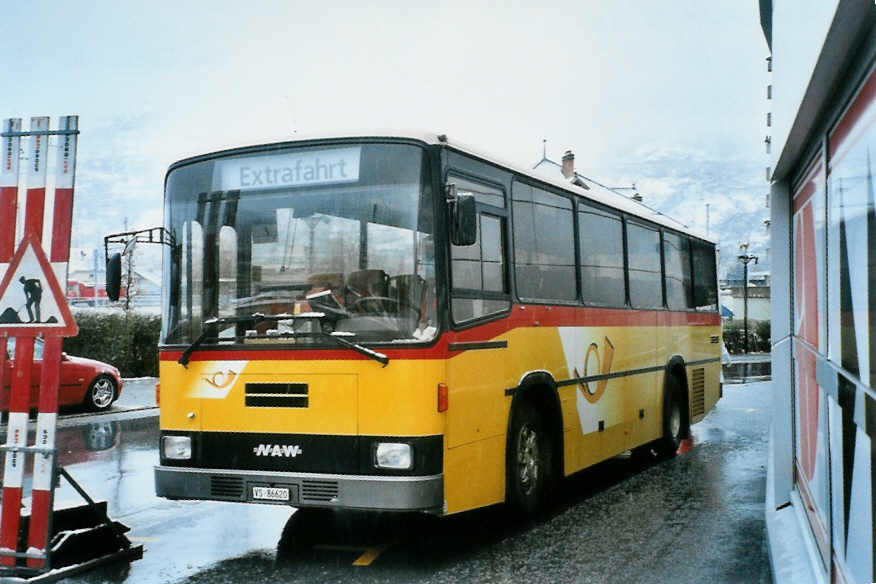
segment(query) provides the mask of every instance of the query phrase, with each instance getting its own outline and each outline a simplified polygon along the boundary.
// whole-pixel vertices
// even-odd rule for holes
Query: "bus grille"
[[[304,383],[246,383],[245,388],[245,407],[275,407],[298,408],[307,408],[309,400],[308,393],[308,385]]]
[[[307,501],[327,502],[337,498],[338,494],[338,483],[334,481],[303,480],[301,491],[301,500]]]
[[[691,412],[692,416],[696,417],[705,413],[705,381],[704,368],[700,368],[692,371]]]
[[[210,491],[212,497],[239,500],[243,498],[243,481],[240,477],[218,476],[211,476]]]

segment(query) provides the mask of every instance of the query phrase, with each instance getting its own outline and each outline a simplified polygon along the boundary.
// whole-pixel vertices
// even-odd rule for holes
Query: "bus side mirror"
[[[469,246],[477,243],[477,220],[476,201],[474,195],[469,193],[456,193],[455,185],[448,185],[451,192],[456,195],[452,200],[451,205],[452,213],[451,218],[452,224],[451,235],[452,243],[457,246]]]
[[[107,261],[106,270],[106,289],[108,298],[112,301],[116,301],[119,299],[121,282],[121,253],[112,253]]]

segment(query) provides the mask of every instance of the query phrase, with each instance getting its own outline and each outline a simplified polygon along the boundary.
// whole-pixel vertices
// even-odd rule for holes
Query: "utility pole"
[[[743,263],[743,291],[744,313],[744,353],[749,354],[748,310],[747,304],[748,302],[748,265],[752,260],[756,265],[758,261],[758,257],[748,253],[749,243],[740,244],[740,249],[744,252],[738,256],[738,260]]]
[[[93,306],[96,307],[98,306],[98,290],[99,284],[98,280],[99,266],[99,252],[96,247],[93,251],[93,280],[94,284],[93,295]]]
[[[706,236],[709,237],[710,235],[710,204],[706,202]]]

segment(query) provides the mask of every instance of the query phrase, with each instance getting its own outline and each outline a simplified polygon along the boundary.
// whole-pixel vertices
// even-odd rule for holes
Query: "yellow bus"
[[[551,180],[501,162],[440,135],[375,135],[313,138],[216,152],[174,163],[166,175],[163,322],[160,346],[160,464],[154,469],[157,495],[169,498],[269,503],[298,507],[423,512],[443,516],[507,501],[525,515],[537,512],[559,479],[630,449],[654,449],[672,455],[691,427],[711,410],[722,393],[719,378],[721,338],[714,243],[613,192]]]

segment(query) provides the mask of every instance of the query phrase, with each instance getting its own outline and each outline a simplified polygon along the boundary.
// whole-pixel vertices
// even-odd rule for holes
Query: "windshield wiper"
[[[262,313],[254,313],[248,316],[218,317],[211,318],[204,321],[201,332],[197,338],[184,350],[181,356],[177,362],[186,368],[192,353],[208,338],[210,330],[216,325],[231,324],[250,322],[254,325],[260,322],[266,321],[273,322],[284,320],[305,319],[321,319],[325,317],[325,314],[320,312],[312,312],[296,315],[287,314],[269,315],[265,315]]]
[[[346,347],[372,359],[382,364],[383,368],[387,366],[389,359],[385,354],[375,351],[356,343],[344,339],[343,336],[354,336],[353,333],[336,332],[330,333],[319,331],[315,334],[329,338],[340,345]]]
[[[198,337],[186,348],[177,362],[186,368],[192,354],[203,342],[207,338],[209,330],[216,325],[250,322],[254,324],[265,321],[273,322],[300,319],[322,320],[326,315],[322,312],[311,312],[294,315],[287,314],[271,315],[265,315],[259,312],[248,316],[240,316],[217,318],[212,318],[204,321],[202,331]],[[266,338],[293,338],[314,335],[330,339],[337,344],[370,358],[380,363],[385,367],[390,359],[384,354],[367,348],[357,343],[344,339],[343,336],[355,336],[354,333],[316,331],[308,333],[285,332],[267,335]]]

